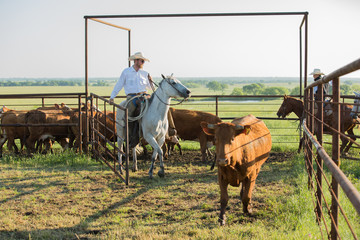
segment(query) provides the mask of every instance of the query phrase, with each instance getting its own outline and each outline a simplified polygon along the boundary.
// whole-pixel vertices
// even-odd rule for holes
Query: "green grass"
[[[85,155],[80,156],[71,152],[28,158],[7,157],[1,160],[0,169],[0,239],[75,239],[79,238],[98,239],[275,239],[317,239],[321,238],[313,210],[311,192],[307,188],[307,179],[303,162],[303,156],[290,153],[276,153],[262,166],[253,195],[254,214],[251,216],[243,214],[239,196],[239,188],[229,187],[230,198],[227,211],[227,225],[223,227],[218,226],[219,202],[219,191],[217,181],[217,170],[210,171],[209,166],[192,157],[201,155],[197,152],[187,150],[184,157],[176,155],[166,162],[166,176],[162,180],[157,176],[151,181],[147,174],[149,162],[139,161],[139,172],[131,174],[128,188],[105,166],[96,162]],[[360,220],[355,211],[345,199],[344,194],[340,191],[341,200],[358,235],[360,234]],[[340,220],[343,239],[351,239],[342,219]],[[360,189],[360,182],[356,186]]]

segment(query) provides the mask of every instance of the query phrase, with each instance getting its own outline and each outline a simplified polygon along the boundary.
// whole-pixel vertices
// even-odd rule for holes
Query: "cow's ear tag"
[[[247,135],[250,133],[251,129],[252,128],[248,125],[244,126],[244,133]]]

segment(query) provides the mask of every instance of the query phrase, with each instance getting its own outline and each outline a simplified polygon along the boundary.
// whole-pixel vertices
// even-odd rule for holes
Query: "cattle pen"
[[[131,38],[131,29],[104,22],[97,18],[125,18],[210,17],[273,15],[299,15],[303,17],[300,27],[300,93],[296,96],[304,99],[305,105],[305,120],[293,117],[282,119],[275,116],[283,96],[277,95],[238,96],[230,95],[196,95],[189,101],[177,106],[179,108],[206,111],[214,114],[223,120],[228,121],[250,113],[263,120],[268,125],[276,147],[291,144],[299,144],[304,137],[304,153],[309,189],[314,193],[313,201],[317,222],[320,228],[322,238],[342,239],[342,234],[338,226],[344,221],[354,239],[358,239],[356,233],[341,206],[339,198],[339,184],[357,212],[360,216],[360,200],[359,193],[343,173],[340,168],[340,137],[347,137],[340,130],[340,106],[352,100],[353,96],[340,96],[339,88],[340,84],[339,77],[345,74],[360,68],[360,61],[358,60],[326,76],[322,81],[308,86],[307,81],[307,12],[297,13],[256,13],[214,14],[183,14],[103,16],[85,16],[85,89],[85,93],[48,94],[0,95],[0,99],[10,102],[7,106],[14,109],[23,110],[31,109],[35,107],[46,107],[62,101],[78,109],[78,116],[77,121],[64,124],[56,123],[45,123],[40,126],[54,127],[65,126],[77,128],[78,135],[79,151],[87,153],[104,163],[128,186],[130,181],[129,165],[128,130],[127,110],[116,104],[110,103],[107,96],[101,96],[88,91],[88,45],[87,32],[88,20],[91,20],[128,31],[128,48],[130,56]],[[331,156],[326,152],[329,148],[324,145],[323,136],[323,106],[323,100],[318,105],[318,114],[314,112],[316,103],[312,89],[315,86],[329,81],[334,81],[333,101],[332,108],[336,116],[333,126],[329,126],[333,132],[331,136],[332,141],[327,140],[331,146]],[[115,111],[125,111],[126,147],[122,153],[116,143],[117,134],[115,128],[116,122]],[[15,124],[0,124],[1,127],[38,127],[38,125],[17,123]],[[119,153],[125,154],[126,159],[123,166],[119,165],[117,157]],[[10,103],[14,99],[22,100],[31,99],[32,103],[22,104]],[[112,205],[110,209],[136,198],[131,196],[117,204]],[[357,156],[343,156],[343,159],[358,160]],[[144,188],[133,194],[137,196],[148,190]],[[323,185],[324,179],[330,190],[327,194]],[[305,26],[305,50],[303,50],[303,30]],[[81,110],[82,102],[90,105]],[[122,175],[119,170],[122,166],[126,170]],[[303,98],[302,81],[304,80],[305,89]],[[339,209],[343,219],[338,218]],[[352,141],[354,145],[360,147],[358,143]],[[329,171],[333,180],[329,180]],[[171,101],[175,104],[179,102],[176,100]],[[101,213],[108,213],[106,209]],[[91,218],[98,218],[96,214]],[[302,58],[304,51],[306,57]],[[330,212],[327,217],[325,212]],[[327,166],[326,171],[323,162]],[[137,223],[129,223],[135,226]]]

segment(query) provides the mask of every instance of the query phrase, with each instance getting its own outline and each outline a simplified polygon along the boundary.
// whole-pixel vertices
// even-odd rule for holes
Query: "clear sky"
[[[84,15],[200,13],[273,12],[309,12],[309,73],[315,68],[321,68],[323,72],[328,73],[353,61],[360,58],[360,0],[183,0],[179,1],[163,0],[101,0],[0,0],[0,78],[15,77],[65,77],[84,77]],[[301,22],[301,16],[273,16],[266,17],[179,18],[143,19],[104,19],[106,21],[132,29],[132,52],[141,51],[151,62],[145,64],[145,69],[158,78],[161,73],[168,75],[172,73],[179,77],[244,77],[249,76],[258,77],[299,77],[299,26]],[[118,77],[123,68],[127,67],[127,33],[95,22],[89,21],[89,77]],[[360,77],[359,71],[347,77]]]

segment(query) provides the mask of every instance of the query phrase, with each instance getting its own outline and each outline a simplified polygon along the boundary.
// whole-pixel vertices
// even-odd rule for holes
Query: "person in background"
[[[330,86],[332,82],[328,82],[330,83],[325,83],[322,85],[323,93],[323,99],[320,99],[320,97],[318,94],[318,86],[316,86],[313,88],[315,101],[323,101],[324,103],[323,102],[325,116],[328,116],[332,114],[331,104],[326,104],[325,101],[330,103],[330,99],[324,95],[328,95],[330,90]],[[320,69],[316,68],[315,68],[312,73],[309,74],[312,75],[314,79],[314,81],[317,81],[322,79],[322,75],[324,75]]]
[[[322,79],[322,75],[324,75],[320,69],[316,68],[315,68],[312,73],[309,74],[312,75],[314,79],[314,81],[317,81]],[[326,99],[328,99],[324,96],[329,94],[329,90],[331,83],[332,82],[323,84],[323,102]],[[317,98],[318,86],[316,86],[313,88],[315,99],[316,100],[320,100],[318,99]]]

